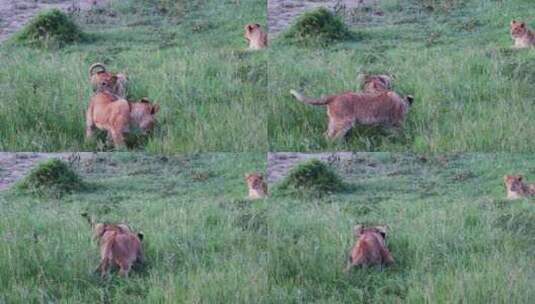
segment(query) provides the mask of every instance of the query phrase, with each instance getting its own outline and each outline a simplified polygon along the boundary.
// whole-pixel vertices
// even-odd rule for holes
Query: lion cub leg
[[[102,280],[103,278],[104,280],[107,276],[109,272],[110,261],[109,260],[107,257],[103,257],[105,258],[102,258],[100,263],[97,269],[98,272],[100,272]]]
[[[348,121],[338,122],[329,121],[329,124],[327,132],[327,138],[331,140],[336,140],[342,138],[344,138],[349,131],[353,128],[353,123],[352,121]]]
[[[88,110],[86,113],[86,139],[91,139],[93,136],[94,127],[95,127],[93,120],[93,106],[91,103]]]
[[[109,131],[109,135],[110,134],[115,147],[116,148],[121,148],[125,146],[124,134],[123,134],[122,130],[112,129]]]
[[[125,278],[128,278],[128,274],[131,268],[131,265],[129,263],[125,262],[124,262],[119,265],[120,266],[119,275]]]

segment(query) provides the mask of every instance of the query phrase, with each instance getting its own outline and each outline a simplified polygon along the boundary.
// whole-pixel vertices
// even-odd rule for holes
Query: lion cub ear
[[[411,105],[413,104],[414,98],[412,95],[407,95],[406,98],[407,102]]]
[[[258,28],[261,28],[261,25],[257,23],[254,25]]]
[[[142,241],[144,237],[144,233],[142,232],[138,232],[137,235],[140,241]]]
[[[517,23],[517,21],[513,19],[511,22],[511,25],[513,25]]]

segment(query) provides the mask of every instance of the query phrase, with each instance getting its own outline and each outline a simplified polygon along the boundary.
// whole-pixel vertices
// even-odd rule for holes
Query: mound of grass
[[[68,164],[58,159],[52,159],[41,163],[30,172],[17,186],[19,190],[40,196],[52,196],[61,197],[63,194],[70,193],[84,189],[85,185],[80,176],[70,168]]]
[[[311,45],[315,44],[324,45],[331,42],[345,40],[349,39],[353,36],[341,18],[337,16],[326,8],[319,8],[303,14],[284,34],[283,37],[286,41],[297,44],[307,45]]]
[[[304,195],[321,195],[330,193],[339,192],[347,189],[347,186],[334,170],[324,163],[316,159],[300,164],[290,172],[288,176],[279,184],[278,189],[286,193]]]
[[[80,29],[68,15],[57,9],[52,10],[41,13],[31,20],[23,29],[20,33],[15,36],[15,41],[21,44],[30,45],[36,47],[40,47],[47,48],[53,46],[61,47],[65,45],[81,41],[85,38],[85,34]]]

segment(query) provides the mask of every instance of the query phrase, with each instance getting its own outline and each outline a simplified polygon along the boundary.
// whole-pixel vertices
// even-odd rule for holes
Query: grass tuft
[[[19,34],[15,36],[15,41],[19,43],[41,48],[49,48],[53,46],[61,47],[70,44],[84,40],[85,35],[78,26],[69,16],[57,9],[44,12],[38,15],[33,19],[23,29]]]
[[[321,195],[345,190],[347,186],[334,170],[324,163],[316,159],[300,164],[290,172],[288,176],[284,179],[278,187],[280,191],[301,195]]]
[[[17,186],[19,190],[40,196],[51,196],[60,197],[67,193],[78,191],[84,189],[85,185],[80,176],[70,168],[68,164],[58,159],[52,159],[41,163],[28,174]]]
[[[305,45],[325,45],[332,42],[350,39],[353,35],[349,30],[341,18],[337,16],[326,8],[319,8],[304,14],[283,34],[283,39],[291,43]]]

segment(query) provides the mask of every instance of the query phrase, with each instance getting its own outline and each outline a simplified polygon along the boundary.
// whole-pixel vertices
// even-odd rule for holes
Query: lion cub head
[[[361,84],[361,88],[363,92],[370,93],[375,93],[388,91],[392,90],[392,83],[393,77],[388,75],[373,75],[361,74],[357,78]]]
[[[506,188],[507,194],[507,199],[516,199],[529,196],[535,195],[535,185],[528,185],[523,182],[523,176],[519,175],[505,175],[504,178],[504,183]]]
[[[152,103],[148,98],[143,98],[138,102],[129,102],[130,106],[130,117],[133,123],[138,126],[142,133],[146,134],[150,133],[153,129],[156,123],[156,115],[159,111],[160,107],[158,104]]]
[[[249,49],[256,50],[262,49],[266,47],[268,43],[267,39],[267,35],[262,29],[260,24],[254,23],[256,24],[247,24],[245,27],[245,32],[244,36],[246,40],[247,40],[249,45]]]
[[[247,184],[249,192],[248,194],[248,198],[253,199],[257,199],[266,197],[268,194],[267,184],[265,183],[263,175],[258,173],[251,173],[245,175],[245,180]]]
[[[94,92],[105,91],[116,95],[124,98],[126,94],[126,87],[127,79],[125,74],[119,73],[115,74],[107,72],[106,68],[103,64],[99,63],[92,64],[89,69],[90,81],[93,87]]]
[[[523,37],[528,33],[528,29],[525,22],[518,21],[514,20],[512,20],[510,25],[510,29],[511,35],[513,38],[518,38]]]
[[[355,225],[353,231],[355,237],[356,243],[353,247],[348,258],[348,263],[345,270],[348,271],[353,267],[357,266],[384,265],[391,265],[394,261],[386,245],[387,229],[387,225],[382,225],[370,227],[365,227],[362,225]]]

